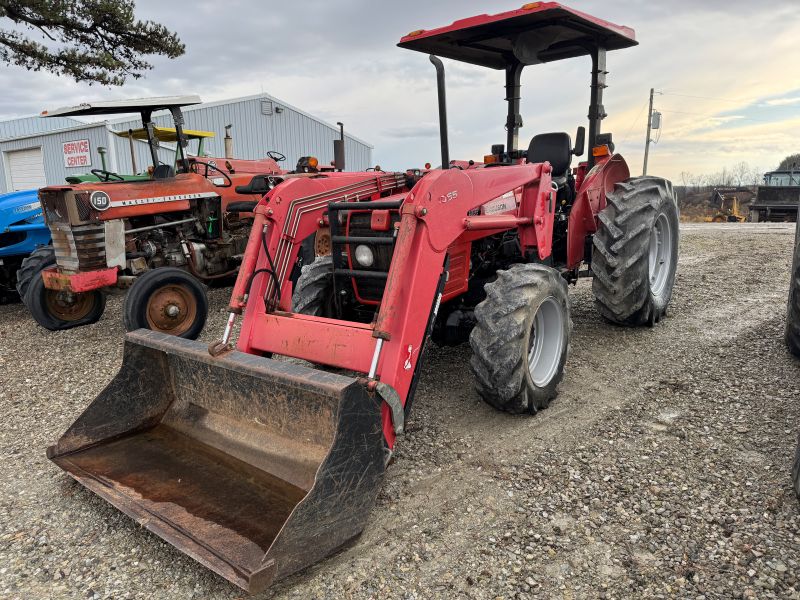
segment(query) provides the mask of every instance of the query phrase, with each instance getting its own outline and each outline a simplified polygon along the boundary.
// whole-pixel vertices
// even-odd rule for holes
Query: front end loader
[[[500,410],[530,415],[549,406],[563,377],[572,327],[567,285],[590,275],[599,313],[619,326],[655,325],[667,311],[677,266],[678,214],[671,183],[656,177],[631,178],[625,160],[615,152],[610,134],[601,134],[606,51],[635,46],[634,32],[552,2],[527,4],[519,10],[461,20],[440,29],[415,31],[401,40],[400,46],[429,54],[436,68],[439,92],[442,168],[397,172],[340,173],[284,180],[260,201],[229,307],[230,316],[221,340],[209,346],[142,330],[128,335],[121,372],[47,454],[75,479],[183,551],[245,590],[255,592],[335,551],[363,529],[382,476],[409,415],[428,340],[444,345],[469,343],[473,349],[472,368],[479,397]],[[439,56],[506,71],[507,144],[496,144],[483,160],[451,161],[448,148],[444,66]],[[580,127],[575,144],[565,132],[537,134],[526,148],[519,148],[520,76],[525,65],[588,55],[592,63],[589,135]],[[332,250],[305,267],[295,284],[290,275],[304,239],[325,232]],[[583,154],[588,140],[588,158],[572,169],[572,156]],[[242,324],[234,347],[236,320]]]

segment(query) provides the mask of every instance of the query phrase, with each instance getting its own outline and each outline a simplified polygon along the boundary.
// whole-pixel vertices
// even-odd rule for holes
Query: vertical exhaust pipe
[[[234,158],[233,145],[233,139],[231,133],[232,124],[225,125],[224,148],[225,158],[230,159]]]
[[[449,169],[449,147],[447,123],[446,97],[445,78],[445,70],[442,61],[434,55],[430,55],[429,58],[431,62],[435,67],[437,75],[438,104],[442,168]]]
[[[334,168],[338,171],[344,171],[345,167],[345,142],[344,125],[340,122],[336,122],[340,129],[340,139],[334,141]]]
[[[133,130],[129,128],[128,132],[128,136],[132,166],[132,170],[131,174],[135,175],[138,174],[136,159],[136,154],[134,144]]]

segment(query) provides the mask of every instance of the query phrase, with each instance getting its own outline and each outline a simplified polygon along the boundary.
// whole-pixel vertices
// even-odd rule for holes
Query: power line
[[[770,105],[765,106],[757,104],[757,100],[749,99],[750,100],[742,99],[734,100],[729,98],[705,96],[685,94],[666,92],[662,92],[662,95],[687,98],[711,100],[719,101],[731,104],[744,105],[747,107],[762,110],[796,110],[796,107],[792,106]]]
[[[661,109],[661,112],[698,116],[711,119],[724,119],[726,116],[716,116],[715,113],[702,113]],[[737,115],[728,115],[732,117],[736,117],[735,120],[755,121],[769,123],[774,123],[775,120],[759,119]]]
[[[658,144],[661,138],[663,131],[664,121],[663,123],[663,119],[658,130],[658,136],[656,140],[653,140],[653,144]]]
[[[639,112],[630,126],[628,130],[620,143],[625,143],[633,129],[640,119],[641,115],[648,103],[648,101],[645,101],[642,106]]]
[[[733,100],[729,98],[715,97],[695,95],[666,92],[662,91],[662,95],[681,97],[690,98],[712,100],[716,100],[731,103],[736,103],[751,102],[753,101],[739,100]]]

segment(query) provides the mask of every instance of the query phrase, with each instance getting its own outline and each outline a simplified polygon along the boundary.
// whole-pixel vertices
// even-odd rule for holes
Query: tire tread
[[[533,413],[547,407],[556,394],[556,387],[563,377],[563,368],[546,387],[538,391],[538,398],[529,388],[527,381],[527,353],[520,350],[527,336],[526,325],[530,314],[530,304],[543,289],[557,289],[566,301],[568,326],[566,356],[569,348],[569,334],[572,328],[565,281],[554,269],[538,264],[516,264],[507,270],[498,272],[496,280],[485,286],[486,298],[475,309],[476,324],[470,336],[470,343],[473,353],[470,362],[477,392],[486,403],[499,410],[512,413]]]
[[[634,178],[617,184],[614,190],[607,195],[607,206],[598,214],[598,230],[593,237],[592,270],[594,275],[592,287],[598,312],[607,320],[616,324],[633,326],[656,322],[663,316],[672,293],[674,272],[665,294],[666,302],[657,306],[650,291],[649,278],[649,234],[660,211],[670,203],[675,209],[673,244],[677,250],[678,232],[677,206],[670,181],[656,177],[646,176]]]

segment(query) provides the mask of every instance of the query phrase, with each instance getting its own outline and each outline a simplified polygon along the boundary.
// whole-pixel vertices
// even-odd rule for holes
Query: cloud
[[[414,138],[439,137],[439,126],[435,123],[427,123],[429,124],[424,124],[388,129],[382,132],[384,136],[391,138],[399,138],[401,139]]]
[[[732,122],[741,120],[747,118],[742,115],[728,115],[726,116],[720,116],[712,117],[708,120],[714,123],[714,124],[721,125]]]
[[[791,97],[770,99],[763,102],[762,106],[774,107],[775,106],[789,106],[793,105],[800,104],[800,96],[794,96],[796,97]]]
[[[178,32],[187,47],[186,55],[175,60],[153,58],[154,69],[122,88],[89,87],[40,72],[30,72],[14,67],[0,68],[0,89],[4,89],[0,118],[36,114],[45,108],[74,104],[85,100],[195,93],[210,101],[266,92],[329,121],[343,121],[350,132],[375,144],[375,161],[387,168],[403,168],[435,161],[439,154],[437,107],[434,70],[425,55],[396,48],[397,41],[409,31],[443,25],[468,16],[517,8],[524,0],[457,0],[388,2],[307,0],[301,3],[266,4],[257,0],[194,1],[188,11],[183,3],[158,0],[136,0],[137,17],[155,20]],[[787,124],[800,97],[786,73],[794,73],[800,28],[800,2],[735,0],[694,0],[606,2],[583,0],[578,9],[636,29],[639,47],[608,54],[608,86],[603,100],[609,116],[603,123],[636,173],[643,153],[649,88],[679,90],[709,99],[659,96],[656,105],[666,113],[661,142],[650,154],[650,170],[676,179],[681,171],[714,171],[731,162],[732,154],[753,164],[773,165],[797,146]],[[460,158],[481,158],[492,144],[505,142],[504,73],[446,61],[451,154]],[[539,132],[574,130],[585,123],[589,99],[589,60],[577,59],[529,68],[523,76],[521,145]]]

